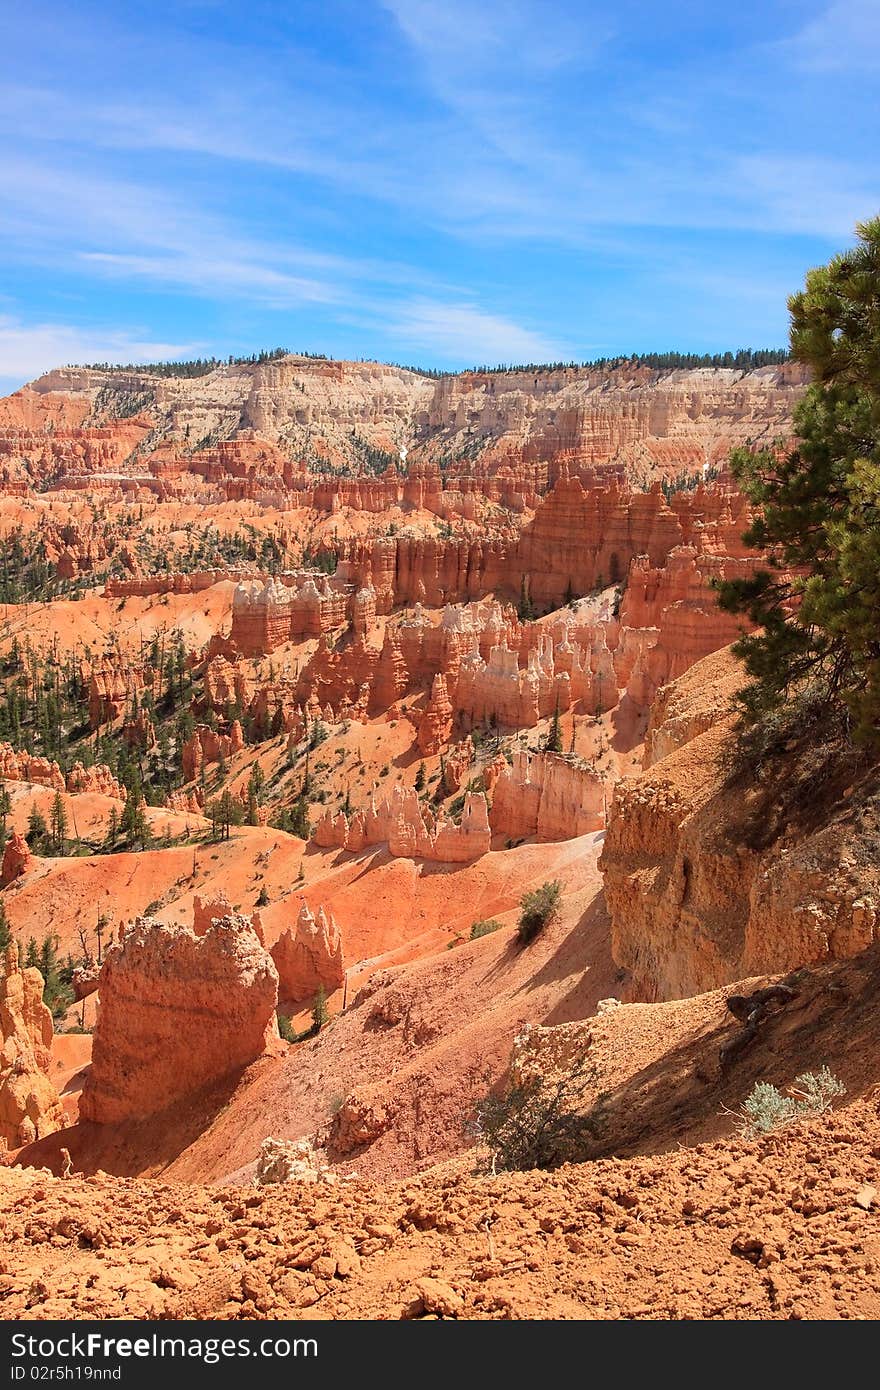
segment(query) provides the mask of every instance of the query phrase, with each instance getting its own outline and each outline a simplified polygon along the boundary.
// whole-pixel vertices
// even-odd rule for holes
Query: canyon
[[[2,1292],[13,1315],[166,1317],[872,1316],[870,1209],[853,1201],[875,1173],[877,1056],[880,789],[874,762],[834,761],[805,735],[756,771],[742,760],[732,703],[745,678],[732,647],[746,627],[716,604],[717,581],[750,577],[764,561],[743,542],[751,512],[726,463],[732,447],[785,441],[807,376],[793,361],[760,368],[553,367],[428,376],[407,368],[288,355],[184,376],[128,369],[58,368],[0,402],[0,538],[18,575],[0,608],[0,783],[3,789],[0,924],[9,935],[0,982],[0,1196],[9,1242]],[[577,1147],[551,1170],[486,1174],[476,1111],[512,1083],[552,1087],[584,1066]],[[842,1104],[783,1139],[742,1138],[736,1118],[756,1082],[789,1087],[806,1067],[830,1064],[847,1090]],[[24,1216],[38,1205],[51,1236],[38,1288]],[[775,1000],[744,1039],[737,1007],[765,991]],[[554,904],[533,939],[522,928],[529,901]],[[293,1259],[256,1233],[272,1230]]]

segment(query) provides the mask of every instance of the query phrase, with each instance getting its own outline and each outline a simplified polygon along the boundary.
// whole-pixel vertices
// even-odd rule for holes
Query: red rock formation
[[[523,749],[514,753],[513,764],[502,771],[495,782],[493,800],[489,818],[493,832],[517,839],[533,837],[543,842],[572,838],[603,828],[605,821],[605,801],[608,791],[602,779],[588,766],[568,756],[546,752],[531,754]]]
[[[396,629],[388,628],[386,632],[382,649],[375,669],[370,706],[371,711],[382,711],[390,709],[407,690],[409,685],[409,676]]]
[[[468,863],[487,853],[491,846],[491,833],[488,817],[488,807],[485,797],[480,793],[468,793],[465,798],[461,821],[458,825],[447,819],[439,821],[433,841],[430,857],[442,862],[457,863]]]
[[[369,580],[354,596],[352,603],[352,627],[356,636],[366,637],[375,623],[376,615],[376,594]]]
[[[66,779],[57,762],[17,751],[8,743],[1,743],[0,748],[0,779],[27,782],[48,787],[56,791],[83,792],[95,792],[125,801],[126,791],[116,780],[109,768],[104,764],[96,764],[85,769],[80,761],[74,764]]]
[[[461,742],[452,746],[447,750],[443,762],[443,787],[446,792],[453,793],[459,790],[466,778],[473,763],[475,750],[470,735]]]
[[[315,653],[302,670],[295,687],[296,705],[316,711],[333,710],[330,722],[347,718],[366,719],[370,700],[371,682],[379,660],[379,650],[368,644],[363,636],[357,635],[350,641],[332,647],[322,634]]]
[[[184,813],[198,815],[203,814],[205,796],[203,788],[196,787],[186,791],[178,790],[169,792],[166,796],[164,805],[169,809]]]
[[[493,760],[484,767],[482,773],[482,782],[484,791],[491,796],[500,776],[508,771],[509,765],[504,753],[498,753]]]
[[[143,708],[139,708],[135,717],[126,721],[123,725],[121,732],[126,745],[131,749],[135,749],[145,752],[153,748],[156,743],[155,729],[154,722]]]
[[[129,665],[107,665],[90,673],[88,697],[90,726],[94,730],[123,716],[134,702],[138,702],[145,685],[143,672]]]
[[[354,814],[349,823],[343,813],[325,812],[315,829],[315,841],[325,847],[338,847],[355,853],[368,846],[386,843],[391,857],[419,858],[443,862],[470,862],[488,852],[491,842],[487,802],[481,793],[467,795],[460,824],[443,818],[436,819],[430,809],[422,804],[415,789],[396,785],[390,795]]]
[[[123,801],[127,799],[127,791],[124,785],[120,784],[106,764],[95,764],[86,768],[80,762],[76,762],[66,777],[66,790],[71,793],[95,793]]]
[[[336,577],[318,573],[301,572],[269,580],[264,586],[254,582],[237,584],[233,597],[231,640],[244,656],[268,655],[283,643],[305,636],[316,636],[344,626],[352,613],[353,597],[351,587]]]
[[[49,1079],[49,1055],[53,1034],[52,1016],[42,1001],[44,983],[42,975],[34,968],[20,969],[16,945],[10,945],[0,960],[0,1040],[0,1141],[13,1150],[64,1127],[65,1115],[56,1089]]]
[[[76,967],[72,972],[71,981],[74,992],[74,998],[78,1002],[96,992],[99,987],[101,967],[96,963],[91,963],[86,965]]]
[[[313,842],[323,848],[346,847],[348,842],[348,821],[343,811],[334,814],[329,808],[320,816],[312,832]]]
[[[448,741],[452,730],[453,718],[453,709],[449,699],[445,677],[438,673],[433,680],[430,699],[420,721],[418,735],[418,745],[421,752],[427,756],[437,753]]]
[[[27,872],[32,863],[32,855],[29,847],[24,837],[18,831],[13,831],[5,846],[0,871],[0,887],[5,887]]]
[[[233,908],[225,894],[221,891],[209,897],[194,896],[193,903],[193,916],[192,929],[195,935],[200,937],[205,935],[215,920],[221,920],[233,915]]]
[[[201,937],[185,927],[165,926],[141,917],[106,954],[100,978],[100,1000],[95,1030],[92,1065],[85,1082],[80,1103],[80,1117],[100,1123],[139,1120],[236,1073],[276,1044],[277,971],[246,918],[231,916],[214,922]]]
[[[217,714],[224,714],[230,706],[240,706],[243,712],[248,709],[254,696],[253,683],[241,669],[223,656],[218,654],[212,657],[206,666],[203,679],[204,699]]]
[[[779,779],[769,778],[766,787],[750,780],[727,781],[724,768],[730,750],[732,714],[717,697],[716,684],[733,688],[741,678],[728,654],[727,674],[717,654],[689,670],[677,694],[665,689],[660,699],[671,717],[668,734],[659,713],[652,721],[654,749],[670,744],[671,751],[642,774],[617,785],[600,862],[612,925],[612,948],[616,961],[631,973],[631,993],[649,1000],[683,997],[758,974],[780,974],[802,965],[856,954],[880,937],[880,878],[870,846],[878,775],[873,768],[838,801],[832,787],[780,816]],[[811,749],[796,747],[785,752],[787,781],[807,787]]]
[[[320,907],[316,918],[303,899],[294,926],[285,928],[271,948],[271,954],[278,973],[280,999],[290,1005],[313,999],[320,987],[329,995],[342,986],[345,976],[341,935],[333,916]]]
[[[652,702],[645,740],[643,765],[647,769],[708,730],[730,717],[734,696],[744,683],[744,676],[739,666],[732,658],[729,649],[725,648],[701,660],[684,675],[660,688]]]
[[[44,758],[31,756],[25,752],[16,752],[9,743],[1,743],[0,748],[0,779],[16,781],[25,781],[49,787],[62,792],[66,789],[64,777],[57,763]]]
[[[206,765],[231,758],[244,747],[243,733],[240,722],[235,719],[230,726],[229,734],[221,734],[207,725],[199,724],[191,736],[183,745],[181,752],[182,769],[185,781],[196,781]]]

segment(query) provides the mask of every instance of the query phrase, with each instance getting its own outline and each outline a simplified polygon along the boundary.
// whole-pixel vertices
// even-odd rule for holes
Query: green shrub
[[[299,1040],[299,1035],[294,1029],[290,1017],[278,1012],[277,1017],[278,1028],[281,1038],[288,1043],[293,1043]]]
[[[573,1113],[575,1104],[588,1085],[595,1080],[595,1068],[583,1057],[559,1079],[551,1082],[541,1078],[510,1086],[502,1095],[490,1093],[476,1104],[474,1132],[478,1142],[489,1152],[483,1169],[492,1172],[547,1168],[580,1158],[587,1140],[595,1137],[601,1126],[600,1109],[598,1105],[585,1115]]]
[[[845,1094],[845,1087],[826,1066],[816,1073],[803,1073],[797,1076],[789,1089],[791,1094],[785,1095],[770,1083],[757,1081],[739,1113],[740,1132],[749,1138],[780,1131],[796,1120],[823,1113],[830,1109],[835,1099]]]
[[[323,985],[319,985],[312,1011],[312,1030],[316,1035],[330,1020],[330,1014]]]
[[[473,941],[490,934],[502,928],[502,923],[494,919],[485,919],[474,922],[470,931],[470,940]]]
[[[517,930],[518,938],[522,944],[528,944],[558,916],[561,894],[561,884],[559,880],[546,882],[537,889],[527,892],[522,898],[520,904],[520,914]]]

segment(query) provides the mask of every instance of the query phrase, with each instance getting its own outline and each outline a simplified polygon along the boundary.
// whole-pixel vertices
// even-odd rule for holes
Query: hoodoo
[[[16,948],[9,945],[0,961],[0,1041],[0,1139],[7,1148],[14,1149],[54,1132],[65,1125],[64,1112],[56,1089],[49,1076],[53,1031],[52,1016],[42,1001],[44,980],[37,968],[20,968]]]
[[[214,921],[199,937],[188,928],[164,925],[141,917],[106,952],[99,982],[100,1004],[95,1028],[93,1058],[80,1103],[81,1117],[107,1125],[156,1113],[220,1080],[233,1076],[277,1044],[276,1009],[279,978],[270,956],[262,947],[248,919],[233,915]]]

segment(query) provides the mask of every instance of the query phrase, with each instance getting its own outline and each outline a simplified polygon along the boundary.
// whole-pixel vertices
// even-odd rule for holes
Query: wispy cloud
[[[796,36],[784,45],[795,64],[807,71],[816,73],[880,71],[880,6],[876,0],[836,0],[825,11],[805,25]]]
[[[56,323],[25,323],[11,316],[0,316],[0,378],[9,383],[20,384],[62,364],[105,361],[129,363],[156,361],[182,357],[197,350],[198,344],[151,340],[147,335],[137,336],[120,331],[96,329]]]
[[[0,153],[0,179],[6,191],[0,218],[0,234],[5,230],[22,240],[22,254],[35,262],[55,262],[61,244],[74,263],[116,280],[141,280],[214,298],[252,298],[272,307],[285,308],[300,304],[335,304],[346,298],[357,284],[413,285],[420,273],[391,259],[351,258],[300,246],[289,236],[271,243],[238,233],[224,218],[164,189],[128,179],[76,172],[46,161],[38,165],[13,155]],[[63,221],[54,211],[63,206]]]
[[[437,355],[445,360],[475,364],[500,361],[542,361],[558,359],[563,353],[559,346],[540,333],[521,327],[507,318],[485,312],[475,304],[434,302],[426,300],[417,300],[391,308],[387,323],[387,331],[391,337],[424,352]]]
[[[258,300],[268,307],[287,308],[304,304],[335,304],[343,298],[340,289],[324,281],[288,273],[256,259],[241,256],[226,259],[211,255],[185,254],[158,256],[97,252],[80,252],[80,260],[100,271],[123,280],[144,279],[165,287],[174,287],[210,297],[241,296]]]
[[[732,182],[741,189],[753,208],[761,208],[761,226],[774,230],[822,235],[832,241],[849,237],[856,222],[880,211],[880,169],[876,166],[865,168],[838,160],[823,159],[812,156],[798,157],[768,154],[743,157],[734,162],[730,170]]]

